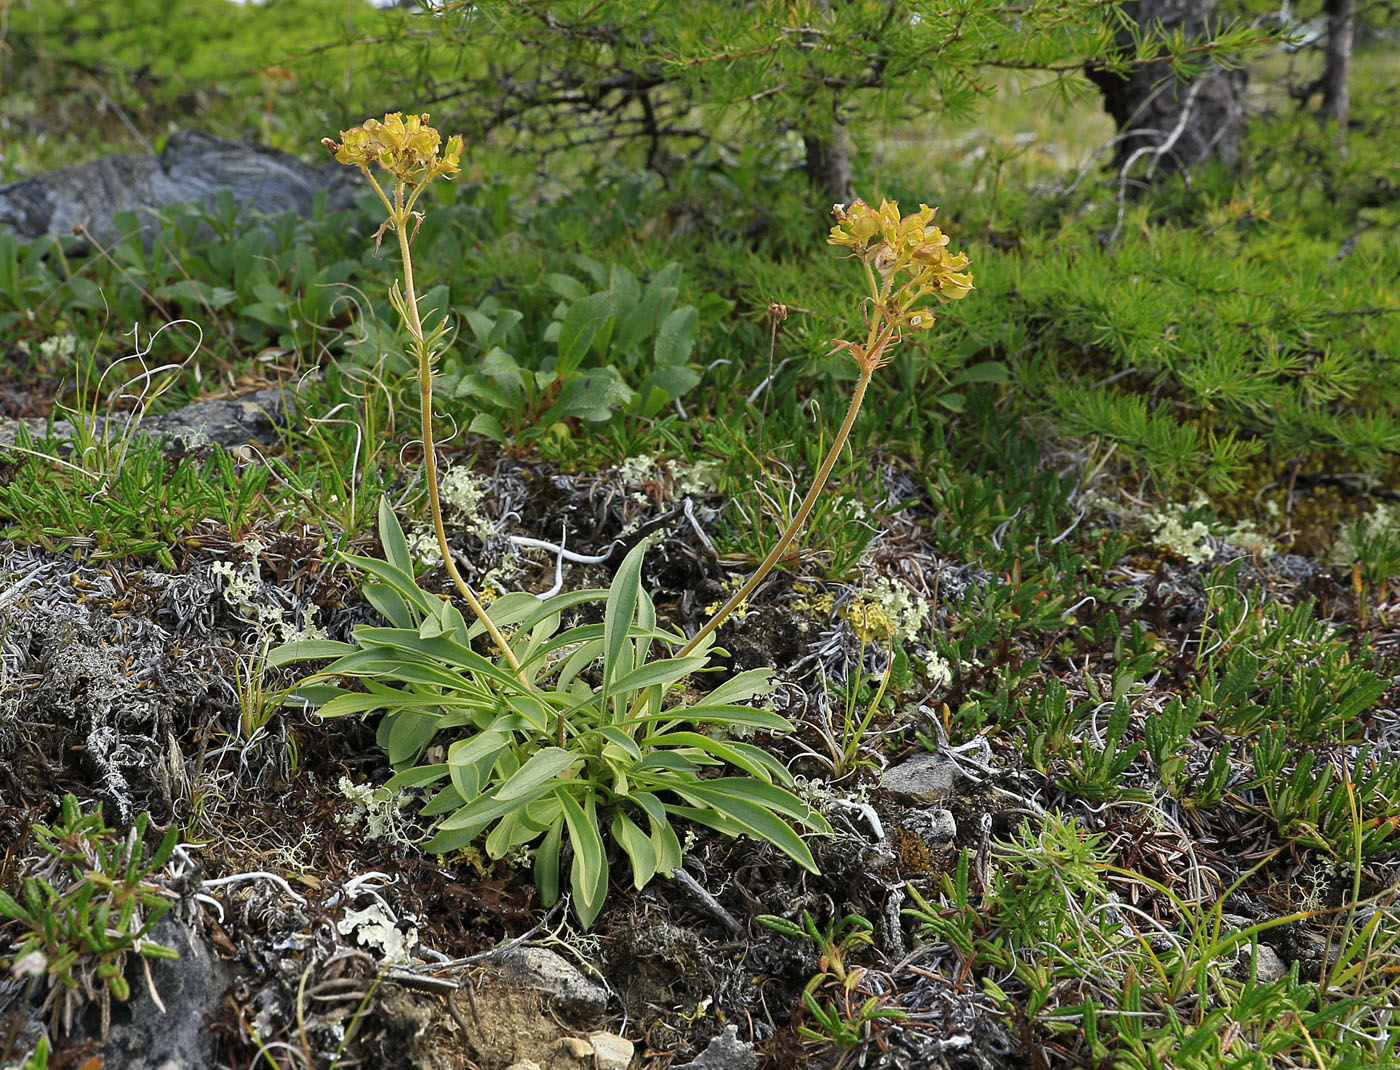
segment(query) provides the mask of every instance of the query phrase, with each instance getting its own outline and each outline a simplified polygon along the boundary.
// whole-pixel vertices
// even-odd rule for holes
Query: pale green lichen
[[[1204,522],[1196,521],[1187,526],[1179,514],[1157,514],[1153,543],[1157,547],[1180,557],[1194,565],[1201,565],[1211,560],[1217,551],[1210,543],[1210,529]]]
[[[319,608],[311,603],[303,607],[300,620],[293,615],[290,620],[284,608],[267,600],[260,577],[259,558],[267,546],[252,535],[243,541],[242,546],[249,558],[241,568],[230,562],[216,562],[210,570],[223,581],[222,595],[226,603],[241,619],[255,626],[261,635],[283,643],[327,638],[326,632],[314,622]]]
[[[937,653],[930,651],[924,663],[925,673],[935,692],[948,688],[952,685],[954,678],[954,672],[949,662]]]
[[[705,460],[692,463],[674,459],[662,461],[647,455],[639,455],[625,458],[616,468],[616,478],[626,487],[637,487],[649,482],[668,478],[674,497],[701,496],[715,493],[719,485],[722,469],[719,461]],[[644,502],[647,498],[643,494],[639,500]]]
[[[418,840],[410,831],[403,809],[411,802],[406,795],[386,788],[354,783],[347,777],[341,776],[337,785],[340,794],[352,804],[349,810],[336,816],[339,824],[351,829],[364,825],[364,837],[370,841],[381,841],[410,847]]]
[[[439,498],[445,516],[484,542],[494,534],[495,528],[491,520],[482,513],[482,506],[486,499],[486,486],[483,480],[465,466],[447,466],[439,477]],[[411,554],[427,567],[434,567],[442,563],[442,555],[435,531],[429,522],[414,524],[406,536]]]
[[[894,583],[881,576],[859,592],[847,608],[846,616],[862,641],[883,643],[910,644],[920,635],[930,610],[927,600],[914,594],[906,585]]]

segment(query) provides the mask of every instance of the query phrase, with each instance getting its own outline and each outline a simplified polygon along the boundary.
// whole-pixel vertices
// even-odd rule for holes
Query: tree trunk
[[[1325,7],[1328,25],[1328,37],[1323,82],[1323,114],[1325,119],[1339,123],[1339,133],[1344,136],[1349,116],[1349,74],[1354,32],[1355,0],[1326,0]]]
[[[805,167],[808,178],[814,188],[821,191],[825,199],[834,203],[847,203],[851,198],[853,179],[849,138],[843,126],[833,124],[830,137],[804,136]]]
[[[1113,160],[1119,170],[1141,164],[1146,172],[1188,172],[1211,158],[1233,166],[1240,158],[1240,141],[1245,128],[1244,99],[1247,77],[1243,70],[1227,71],[1213,67],[1190,82],[1180,82],[1166,61],[1131,68],[1126,78],[1091,65],[1086,72],[1103,94],[1105,110],[1114,118],[1120,136]],[[1137,21],[1143,34],[1157,38],[1178,31],[1188,39],[1208,38],[1217,21],[1214,17],[1216,0],[1135,0],[1124,5],[1123,11]],[[1132,49],[1132,33],[1123,29],[1117,35],[1116,46],[1125,53]]]

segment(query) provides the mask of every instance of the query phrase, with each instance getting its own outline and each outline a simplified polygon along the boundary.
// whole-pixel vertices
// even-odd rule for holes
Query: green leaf
[[[309,660],[336,658],[355,652],[357,648],[350,644],[328,640],[299,640],[280,645],[269,652],[265,664],[266,668],[275,668],[294,663]]]
[[[740,743],[734,743],[713,739],[700,733],[686,732],[671,732],[664,737],[667,745],[696,747],[767,782],[771,782],[775,777],[786,784],[791,782],[790,775],[782,764],[759,748]]]
[[[402,628],[411,628],[420,614],[394,589],[386,585],[378,583],[365,583],[362,588],[362,592],[373,607],[394,626]]]
[[[772,669],[764,667],[746,670],[738,673],[706,695],[704,701],[705,706],[721,706],[745,703],[757,697],[765,697],[773,691],[776,685],[776,679]]]
[[[499,443],[508,443],[510,439],[499,419],[488,413],[480,412],[475,415],[469,423],[467,428],[469,433],[479,435]]]
[[[597,822],[594,798],[589,795],[585,807],[581,807],[569,791],[559,788],[555,792],[561,803],[574,854],[570,878],[575,910],[584,928],[589,928],[601,910],[608,888],[608,875],[605,850]]]
[[[546,782],[557,777],[579,760],[578,756],[566,750],[554,747],[544,747],[534,754],[496,791],[495,798],[502,802],[518,798],[531,792]]]
[[[383,495],[380,500],[378,510],[378,521],[381,541],[387,563],[412,579],[413,563],[406,539],[389,502],[389,495]]]
[[[617,677],[612,683],[612,690],[620,694],[660,685],[667,688],[689,675],[704,668],[709,660],[707,656],[689,656],[676,659],[658,659]]]
[[[417,765],[395,774],[383,785],[386,789],[396,792],[404,788],[423,786],[437,782],[449,774],[449,767],[445,762],[436,764]]]
[[[614,841],[618,843],[628,855],[632,863],[634,887],[640,891],[648,884],[656,872],[657,853],[650,837],[641,830],[625,813],[618,811],[612,819],[612,833]]]
[[[550,273],[542,277],[541,281],[546,288],[558,296],[570,301],[578,301],[587,295],[587,288],[583,283],[571,276],[560,273]]]
[[[686,774],[694,774],[699,768],[696,762],[674,752],[662,750],[658,750],[647,754],[644,759],[636,764],[633,769],[634,774],[656,770],[665,770],[671,772]]]
[[[612,292],[604,291],[578,299],[569,309],[561,323],[558,341],[558,354],[555,366],[556,375],[563,380],[579,367],[602,326],[611,317],[614,298]]]
[[[471,801],[481,795],[482,785],[501,752],[509,744],[509,736],[504,733],[489,730],[478,734],[470,739],[454,742],[449,748],[446,762],[454,786],[464,800]]]
[[[619,727],[611,725],[603,725],[596,730],[598,734],[604,737],[607,741],[621,750],[635,761],[640,761],[644,754],[641,749],[628,733]]]
[[[377,739],[387,752],[390,764],[396,767],[417,756],[437,732],[437,715],[417,712],[410,710],[403,710],[386,717],[381,723]]]
[[[604,633],[603,698],[605,706],[611,681],[632,667],[623,663],[623,651],[636,610],[640,588],[640,574],[645,548],[645,543],[640,543],[627,554],[610,587],[605,606]]]
[[[999,361],[988,361],[971,365],[961,370],[955,378],[959,383],[991,383],[1002,384],[1010,381],[1010,374],[1007,365]]]
[[[692,306],[686,306],[675,310],[668,315],[658,330],[654,348],[655,365],[659,367],[679,367],[688,360],[694,347],[698,328],[698,311]]]
[[[547,908],[551,906],[559,899],[559,860],[562,836],[565,820],[561,809],[560,815],[551,825],[535,855],[533,865],[533,873],[536,886],[540,893],[541,905]]]
[[[780,715],[759,708],[737,705],[717,706],[706,704],[690,707],[679,707],[659,713],[636,717],[632,723],[636,724],[666,722],[671,724],[682,723],[702,723],[759,728],[779,732],[791,732],[794,727],[793,723]],[[648,739],[664,739],[664,731]]]
[[[762,802],[756,800],[747,793],[718,789],[713,786],[719,781],[698,781],[676,790],[681,794],[694,798],[701,807],[707,806],[717,814],[741,826],[752,836],[770,843],[804,868],[813,873],[819,872],[808,846],[790,826]],[[800,805],[796,797],[790,797],[794,803]]]
[[[553,718],[557,716],[556,712],[535,696],[530,694],[521,693],[507,696],[507,703],[511,709],[518,713],[537,731],[546,735],[551,731]]]

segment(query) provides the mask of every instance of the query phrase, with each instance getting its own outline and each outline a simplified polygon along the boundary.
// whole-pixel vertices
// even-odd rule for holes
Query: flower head
[[[431,126],[427,114],[404,115],[400,113],[388,113],[380,120],[370,118],[360,125],[341,132],[341,140],[323,139],[323,143],[340,163],[358,166],[366,170],[374,163],[406,185],[418,185],[438,175],[450,178],[459,172],[463,143],[461,135],[454,135],[440,154],[442,142],[439,132]]]
[[[881,278],[889,281],[886,292],[892,291],[896,277],[900,288],[892,294],[892,309],[901,326],[922,329],[932,326],[933,317],[927,309],[914,311],[913,305],[928,295],[941,300],[962,299],[973,287],[967,256],[948,252],[949,237],[931,223],[937,210],[921,203],[917,212],[901,215],[897,203],[885,199],[877,210],[858,198],[848,206],[839,204],[832,206],[837,222],[831,230],[827,243],[844,247],[863,260]]]

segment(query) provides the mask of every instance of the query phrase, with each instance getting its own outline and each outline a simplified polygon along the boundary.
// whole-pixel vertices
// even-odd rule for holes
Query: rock
[[[725,1027],[724,1032],[712,1039],[704,1051],[692,1061],[673,1066],[672,1070],[753,1070],[758,1065],[759,1057],[751,1043],[739,1040],[737,1026],[731,1023]]]
[[[935,806],[954,790],[960,775],[955,764],[934,753],[921,753],[885,771],[883,779],[883,787],[896,796],[908,801]]]
[[[536,947],[516,947],[506,951],[495,960],[504,977],[516,983],[533,988],[549,998],[554,1007],[562,1013],[580,1018],[594,1018],[606,1009],[609,995],[606,989],[590,980],[554,951]]]
[[[900,819],[900,826],[908,835],[915,836],[933,848],[947,847],[956,839],[957,827],[955,817],[950,810],[942,808],[911,810]]]
[[[1273,948],[1265,944],[1258,944],[1253,955],[1245,958],[1241,963],[1238,971],[1241,977],[1250,977],[1251,966],[1258,982],[1264,984],[1279,980],[1288,970],[1282,959]]]
[[[179,951],[179,960],[149,960],[151,978],[165,1008],[164,1014],[152,999],[139,964],[130,964],[131,997],[125,1004],[113,1002],[111,1027],[103,1046],[103,1065],[131,1070],[205,1070],[215,1064],[211,1035],[205,1026],[219,1014],[222,996],[235,977],[234,967],[216,957],[206,943],[182,923],[168,915],[152,928],[151,938]]]
[[[539,1064],[531,1059],[523,1059],[509,1065],[505,1070],[542,1070]]]
[[[136,426],[139,432],[165,441],[168,448],[178,450],[209,444],[233,447],[252,442],[272,443],[280,436],[279,427],[290,420],[295,408],[292,388],[272,386],[241,398],[197,401],[171,412],[143,418]],[[42,419],[0,420],[0,447],[14,444],[21,421],[36,441],[49,437],[47,421]],[[108,418],[98,417],[91,430],[95,439],[106,435],[109,441],[120,442],[127,431],[128,413]],[[69,420],[55,420],[51,438],[58,441],[72,441],[76,429]]]
[[[0,226],[29,241],[45,234],[71,236],[79,224],[105,245],[122,236],[113,231],[112,216],[120,210],[136,210],[144,227],[154,226],[153,209],[158,211],[185,201],[213,205],[217,189],[229,188],[242,210],[274,214],[289,211],[310,217],[317,192],[327,190],[331,209],[352,208],[360,186],[352,171],[329,162],[316,168],[281,150],[223,139],[199,130],[181,130],[171,136],[159,156],[113,155],[0,186]]]
[[[606,1032],[590,1032],[588,1038],[598,1070],[626,1070],[631,1063],[634,1055],[634,1043],[619,1035]]]

